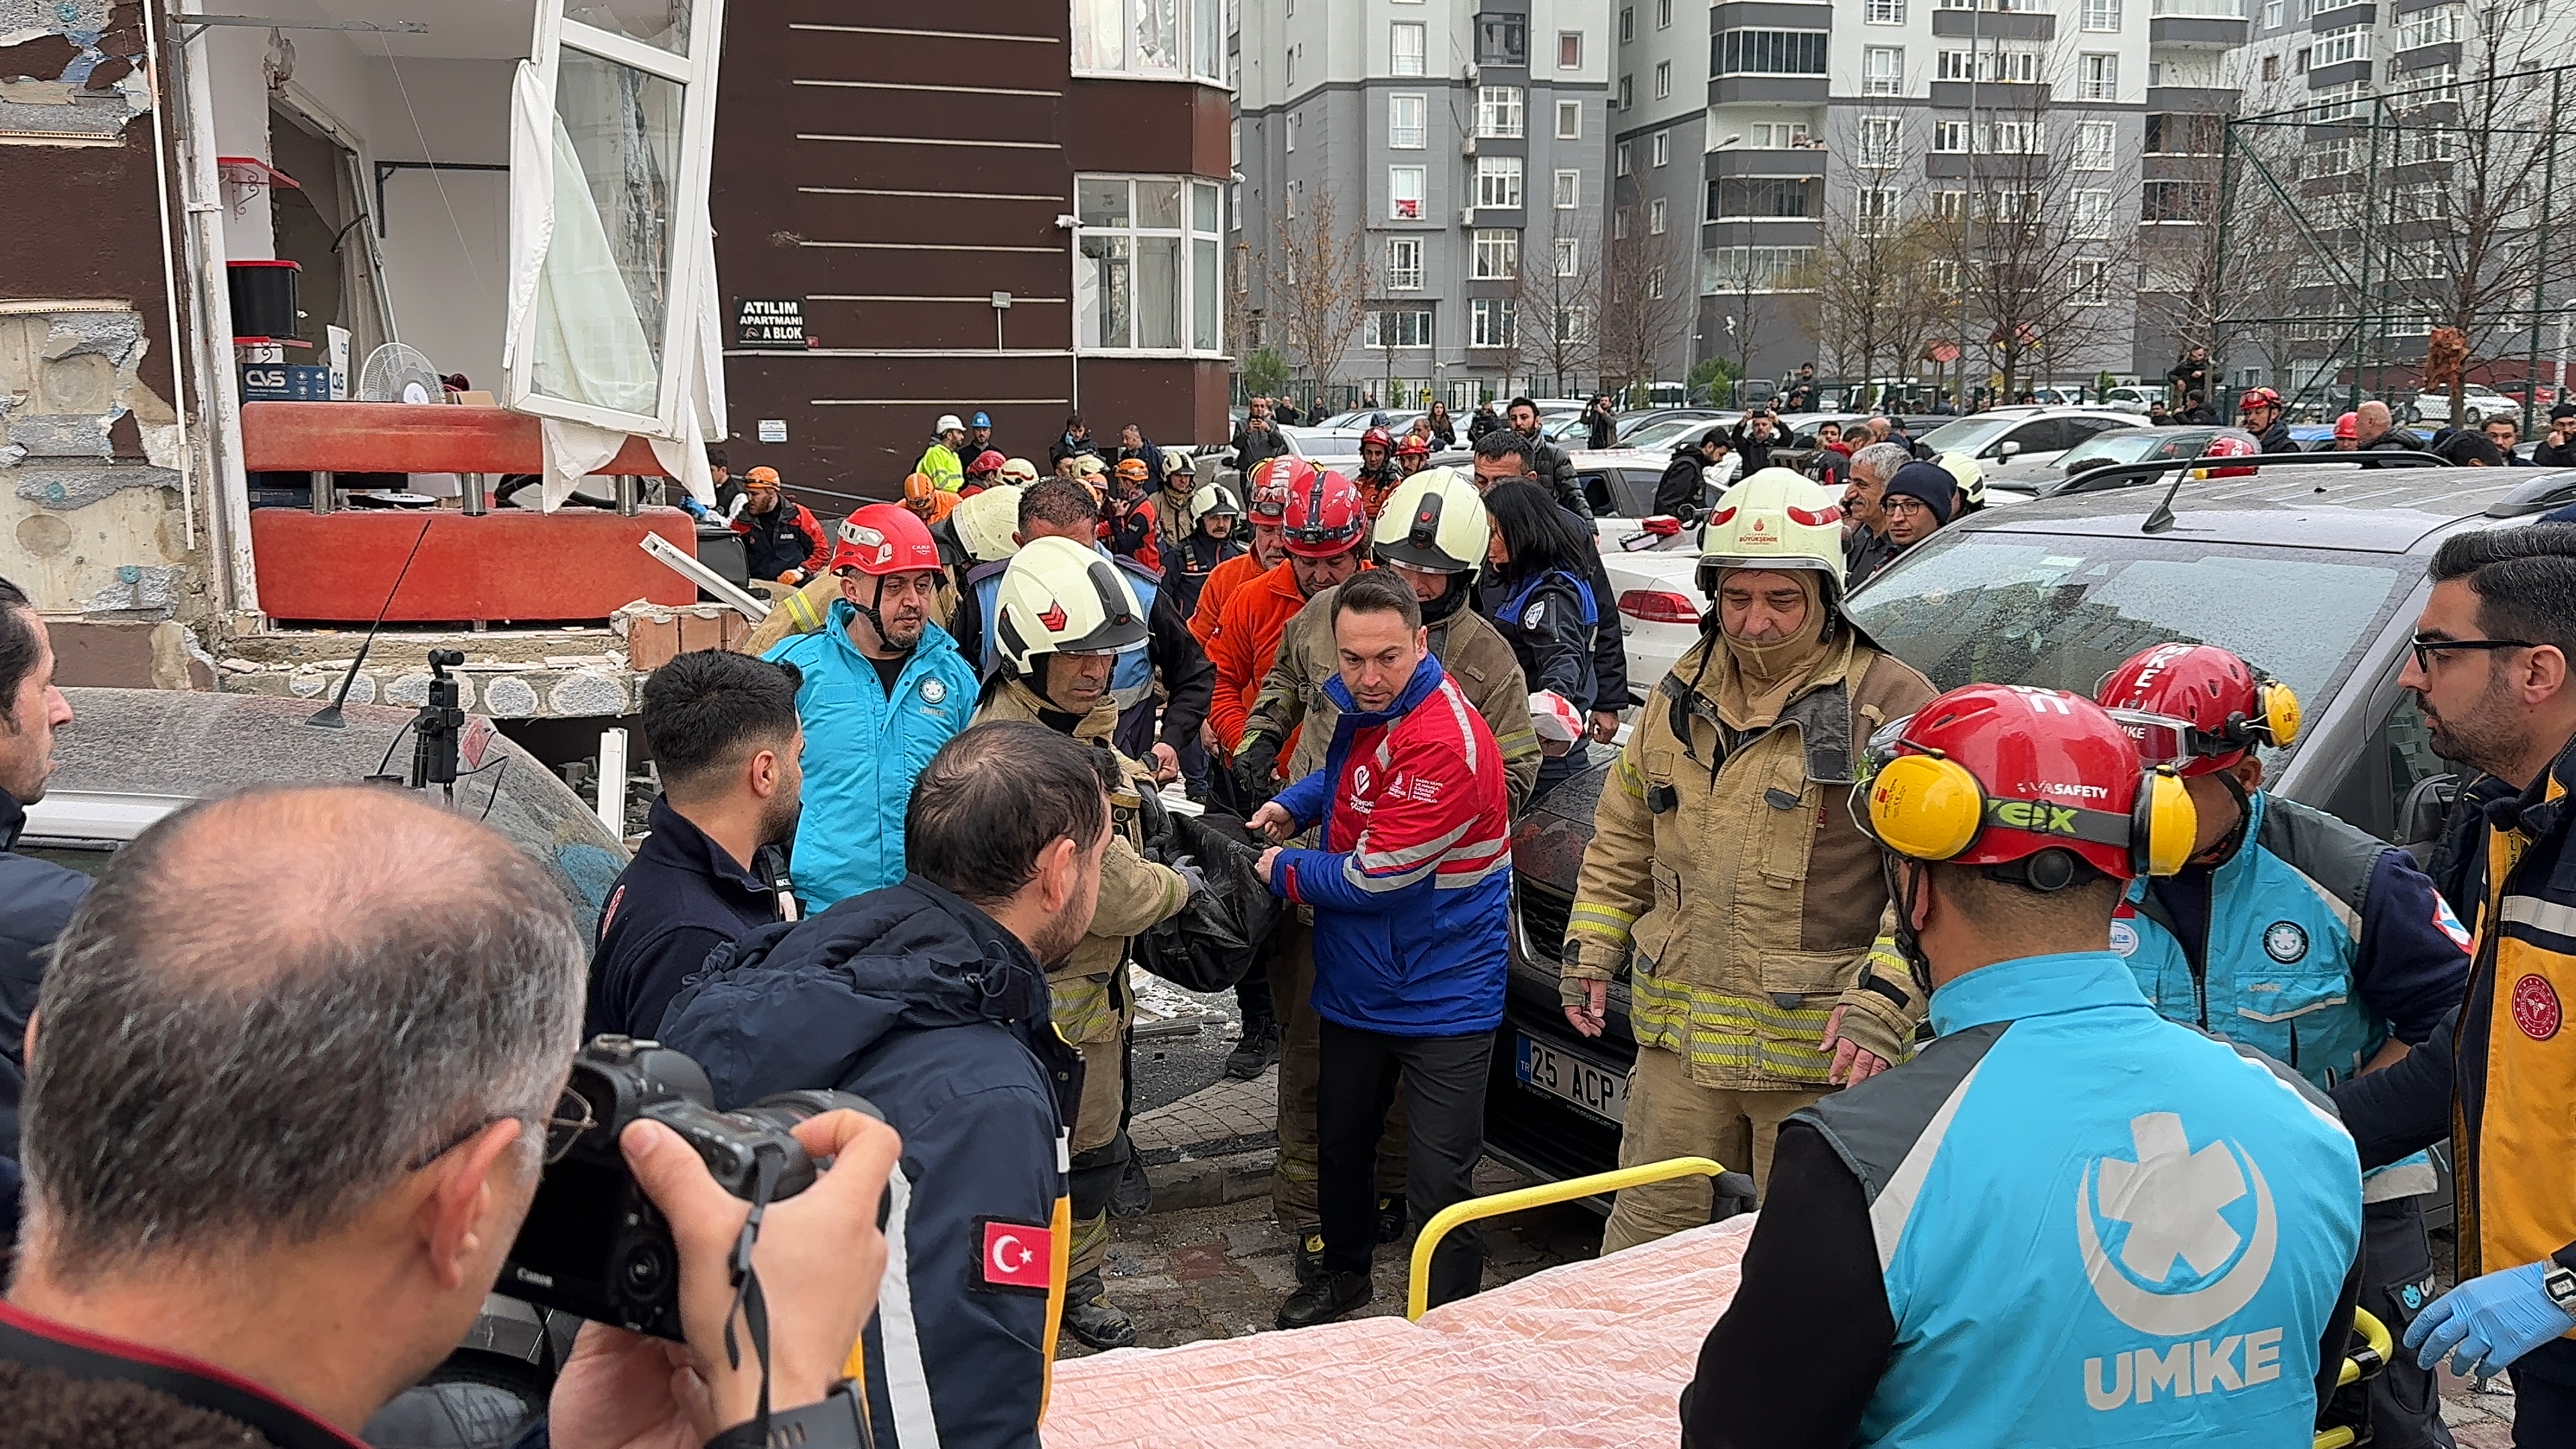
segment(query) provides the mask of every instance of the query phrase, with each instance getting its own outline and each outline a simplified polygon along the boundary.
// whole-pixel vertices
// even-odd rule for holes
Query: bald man
[[[2362,402],[2356,410],[2356,451],[2381,450],[2422,450],[2426,441],[2397,425],[2388,404],[2377,400]]]
[[[41,1442],[90,1442],[81,1423],[115,1423],[156,1446],[339,1446],[451,1351],[475,1320],[536,1190],[549,1121],[558,1118],[583,1006],[584,943],[563,897],[502,836],[401,792],[355,784],[270,788],[186,807],[124,849],[66,927],[39,997],[24,1119],[27,1224],[0,1324],[0,1419]],[[703,1442],[755,1417],[759,1360],[732,1367],[721,1343],[730,1300],[724,1261],[748,1213],[666,1127],[639,1123],[621,1141],[637,1180],[670,1220],[682,1268],[686,1360],[709,1392],[684,1404],[672,1391],[679,1347],[587,1325],[550,1410],[556,1443]],[[875,1208],[898,1147],[891,1130],[851,1113],[831,1113],[798,1130],[809,1152],[840,1156],[816,1186],[767,1212],[753,1261],[769,1300],[772,1421],[820,1413],[873,1301],[885,1254]],[[806,1443],[856,1446],[857,1414],[842,1397],[840,1438],[818,1419]]]

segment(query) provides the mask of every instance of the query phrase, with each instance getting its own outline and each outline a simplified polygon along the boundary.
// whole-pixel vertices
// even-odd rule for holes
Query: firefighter
[[[1229,598],[1207,650],[1218,675],[1209,717],[1218,745],[1234,762],[1235,779],[1248,799],[1246,812],[1275,789],[1277,756],[1285,741],[1244,736],[1248,713],[1271,666],[1284,628],[1315,594],[1345,581],[1363,565],[1368,523],[1357,486],[1338,472],[1307,470],[1291,492],[1281,521],[1287,560],[1237,589]]]
[[[1376,561],[1406,581],[1420,602],[1431,654],[1487,723],[1502,755],[1510,809],[1516,816],[1530,796],[1542,762],[1524,678],[1510,645],[1469,603],[1470,586],[1487,550],[1491,527],[1474,483],[1445,467],[1426,471],[1400,483],[1373,528]],[[1275,944],[1270,960],[1271,997],[1281,1025],[1278,1119],[1279,1156],[1272,1183],[1275,1218],[1297,1239],[1300,1281],[1311,1281],[1321,1261],[1316,1112],[1318,1019],[1312,1007],[1311,928],[1300,911]],[[1322,769],[1340,711],[1326,691],[1340,669],[1331,620],[1337,586],[1319,591],[1288,621],[1245,726],[1246,752],[1276,755],[1280,741],[1295,739],[1284,776],[1295,781]],[[1406,1231],[1406,1129],[1400,1103],[1391,1115],[1378,1158],[1382,1241],[1395,1241]]]
[[[1115,752],[1109,741],[1120,715],[1109,686],[1117,656],[1145,647],[1147,618],[1121,570],[1077,541],[1043,536],[1023,544],[1004,575],[997,605],[998,666],[986,683],[974,722],[1035,721],[1097,747],[1105,779],[1112,774],[1112,838],[1099,866],[1097,907],[1087,936],[1047,972],[1055,1027],[1083,1055],[1083,1091],[1070,1129],[1072,1232],[1062,1321],[1064,1329],[1096,1349],[1123,1347],[1135,1341],[1133,1320],[1107,1300],[1100,1272],[1108,1254],[1108,1206],[1126,1176],[1143,1177],[1126,1132],[1132,1094],[1125,1068],[1133,1001],[1125,974],[1130,938],[1180,911],[1196,881],[1142,856],[1141,794],[1154,791],[1153,770]]]
[[[1410,433],[1397,445],[1395,454],[1400,476],[1409,479],[1423,471],[1432,452],[1429,440],[1419,433]]]
[[[1404,475],[1394,461],[1395,443],[1391,434],[1385,427],[1377,426],[1364,431],[1359,450],[1362,462],[1353,479],[1360,491],[1367,515],[1372,521],[1379,516],[1387,498]]]
[[[1705,534],[1697,582],[1712,602],[1704,636],[1654,689],[1602,792],[1565,939],[1561,995],[1569,1021],[1585,1037],[1603,1032],[1610,979],[1623,963],[1631,967],[1631,1026],[1638,1044],[1619,1156],[1622,1166],[1705,1154],[1765,1181],[1780,1123],[1842,1081],[1867,1075],[1902,1057],[1923,1009],[1901,966],[1871,952],[1888,901],[1875,847],[1844,807],[1858,748],[1886,723],[1910,713],[1935,693],[1925,677],[1871,643],[1844,617],[1840,511],[1827,488],[1784,467],[1758,471],[1720,498]],[[1611,1252],[1707,1222],[1712,1203],[1707,1181],[1693,1178],[1620,1192],[1603,1245]]]

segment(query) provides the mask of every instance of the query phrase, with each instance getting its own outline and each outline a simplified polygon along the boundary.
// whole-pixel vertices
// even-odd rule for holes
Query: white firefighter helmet
[[[1586,721],[1582,711],[1564,696],[1553,691],[1542,690],[1529,695],[1528,700],[1534,731],[1542,741],[1565,745],[1581,740],[1586,733]]]
[[[1840,507],[1837,497],[1822,484],[1783,466],[1761,469],[1729,488],[1717,503],[1704,528],[1697,581],[1704,594],[1715,597],[1719,572],[1731,568],[1782,570],[1811,569],[1827,575],[1826,599],[1839,600],[1845,581]]]
[[[1241,517],[1243,512],[1241,504],[1233,493],[1219,484],[1209,483],[1198,487],[1188,498],[1188,509],[1193,520],[1213,516]]]
[[[1150,631],[1136,594],[1110,559],[1068,538],[1044,536],[1028,541],[1013,557],[999,584],[995,635],[1000,655],[1016,674],[1033,674],[1035,659],[1046,654],[1110,654],[1144,646]]]
[[[1952,474],[1971,507],[1981,506],[1986,498],[1981,466],[1975,459],[1964,453],[1953,451],[1940,454],[1936,460],[1944,469]]]
[[[991,487],[960,500],[951,511],[948,520],[958,539],[976,563],[998,562],[1011,558],[1018,548],[1015,537],[1020,489],[1013,485]]]
[[[1473,483],[1450,467],[1427,468],[1403,480],[1388,496],[1374,526],[1373,538],[1379,560],[1426,572],[1465,573],[1484,566],[1492,527],[1481,497]]]

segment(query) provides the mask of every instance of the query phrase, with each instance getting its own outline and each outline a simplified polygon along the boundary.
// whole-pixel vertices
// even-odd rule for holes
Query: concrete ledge
[[[1157,1213],[1212,1207],[1268,1194],[1277,1152],[1275,1144],[1256,1149],[1211,1157],[1188,1157],[1160,1164],[1148,1163],[1147,1172],[1153,1191],[1152,1212]]]

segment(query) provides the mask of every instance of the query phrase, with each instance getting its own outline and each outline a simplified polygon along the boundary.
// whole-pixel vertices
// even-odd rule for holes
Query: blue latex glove
[[[2447,1353],[2454,1372],[2465,1377],[2491,1378],[2537,1347],[2576,1328],[2576,1317],[2550,1300],[2541,1281],[2552,1264],[2540,1262],[2484,1275],[2459,1285],[2430,1305],[2408,1328],[2403,1342],[2417,1353],[2418,1366],[2429,1370]]]

